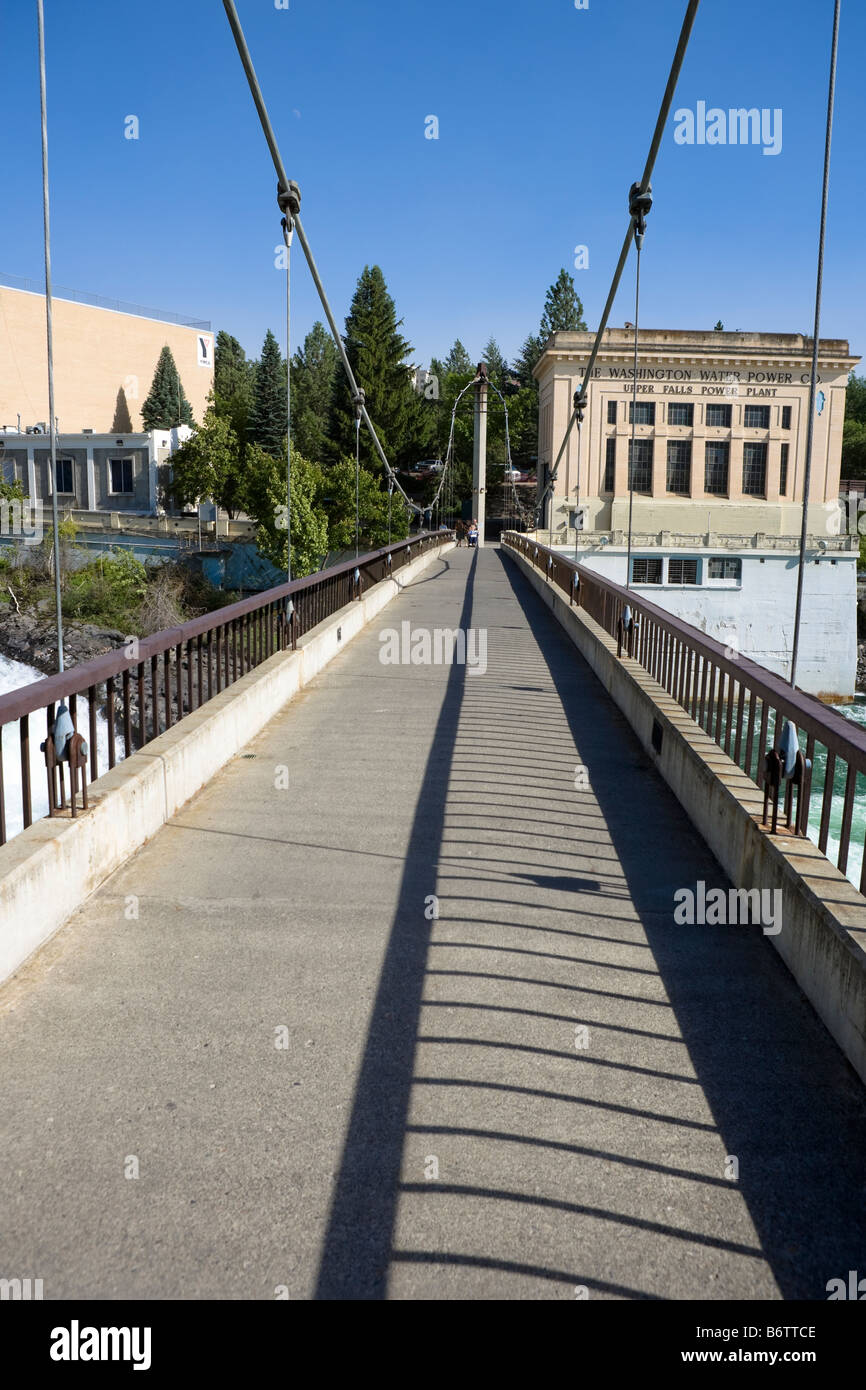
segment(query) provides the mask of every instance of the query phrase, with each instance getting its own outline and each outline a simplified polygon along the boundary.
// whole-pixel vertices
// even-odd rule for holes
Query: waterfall
[[[23,812],[19,728],[17,721],[2,729],[2,741],[7,839],[16,835],[23,829]],[[34,822],[48,813],[48,797],[44,757],[39,746],[46,739],[47,723],[45,710],[30,716],[30,742],[29,757],[33,818]],[[19,662],[7,658],[0,654],[0,695],[19,689],[43,678],[43,673]],[[108,726],[103,714],[97,713],[99,768],[104,773],[108,764]],[[77,704],[78,727],[87,739],[88,735],[88,702],[86,696],[79,696]],[[69,785],[67,774],[67,793]]]

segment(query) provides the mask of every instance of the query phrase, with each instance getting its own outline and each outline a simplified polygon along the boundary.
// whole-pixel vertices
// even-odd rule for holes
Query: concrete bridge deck
[[[826,1298],[826,1281],[866,1267],[866,1103],[862,1086],[758,928],[673,925],[673,891],[685,885],[725,885],[722,873],[597,682],[526,582],[497,551],[459,551],[437,560],[183,812],[102,888],[0,996],[1,1275],[43,1278],[46,1298],[270,1298],[283,1285],[291,1298],[573,1299],[579,1285],[593,1298]],[[380,629],[411,625],[487,629],[488,667],[380,665]],[[424,916],[429,894],[440,897],[439,919]],[[589,788],[575,789],[576,765],[587,768]],[[728,1155],[739,1161],[738,1181],[725,1177]],[[588,1027],[588,1046],[576,1049],[576,1025]]]

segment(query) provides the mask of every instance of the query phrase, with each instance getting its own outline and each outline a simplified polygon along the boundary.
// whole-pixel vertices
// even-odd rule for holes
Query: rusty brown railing
[[[521,554],[573,603],[588,613],[618,644],[618,652],[638,662],[719,746],[761,788],[765,753],[778,746],[785,721],[790,720],[798,730],[801,749],[812,768],[801,791],[801,813],[797,829],[804,834],[812,809],[818,847],[826,856],[830,839],[834,797],[841,806],[841,820],[837,829],[839,846],[831,861],[847,875],[858,777],[866,778],[866,731],[750,659],[726,647],[634,592],[603,578],[591,569],[521,533],[509,532],[502,537],[502,545]],[[636,623],[626,635],[621,622],[627,604]],[[866,894],[866,852],[859,877],[859,891]],[[866,780],[860,790],[866,796]]]
[[[279,650],[296,645],[298,638],[417,556],[453,536],[453,532],[423,532],[402,541],[201,616],[181,626],[127,642],[125,647],[0,696],[0,846],[7,841],[7,811],[10,771],[4,765],[3,730],[18,723],[17,756],[24,829],[34,822],[31,740],[31,720],[44,714],[45,722],[36,735],[41,741],[54,720],[57,705],[65,700],[77,731],[79,699],[85,700],[90,782],[154,739]],[[104,714],[108,735],[99,749],[98,713]],[[61,769],[59,806],[65,804]]]

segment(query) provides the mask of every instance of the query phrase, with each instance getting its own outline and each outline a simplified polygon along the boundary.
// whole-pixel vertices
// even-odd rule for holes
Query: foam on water
[[[856,784],[846,877],[859,888],[866,838],[866,780],[861,775]],[[831,807],[827,851],[828,857],[835,865],[839,851],[847,766],[837,763]],[[813,773],[813,791],[808,828],[809,838],[818,843],[822,797],[815,792],[823,790],[826,767],[826,753],[822,751],[816,758]],[[842,716],[861,727],[866,727],[866,697],[858,697],[853,703],[831,706]]]
[[[7,839],[17,835],[23,829],[23,809],[19,726],[16,722],[2,729],[2,742]],[[33,821],[48,814],[48,794],[44,756],[39,749],[47,734],[47,715],[44,710],[31,715],[29,725],[29,762]],[[0,696],[44,678],[42,672],[0,655]],[[97,714],[97,745],[100,773],[108,766],[108,730],[104,715]],[[79,729],[87,737],[89,711],[87,697],[79,696],[77,704],[77,720]]]

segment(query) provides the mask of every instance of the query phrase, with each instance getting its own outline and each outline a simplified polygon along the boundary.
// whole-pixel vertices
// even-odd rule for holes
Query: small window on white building
[[[697,585],[699,581],[699,565],[697,557],[678,557],[668,559],[668,583],[680,585]]]
[[[646,557],[643,558],[633,558],[632,563],[632,583],[639,584],[662,584],[662,558]]]
[[[56,478],[57,494],[74,494],[74,475],[73,460],[69,458],[57,458],[56,463]]]
[[[133,460],[129,458],[112,458],[109,460],[110,490],[111,494],[132,494],[134,490],[133,479]]]
[[[742,562],[740,558],[726,557],[711,557],[708,561],[708,579],[713,580],[733,580],[741,583],[742,575]]]

